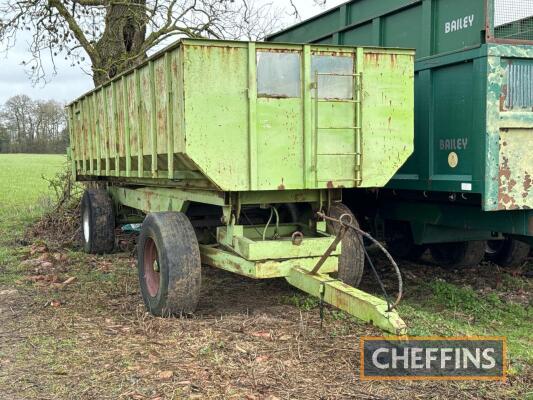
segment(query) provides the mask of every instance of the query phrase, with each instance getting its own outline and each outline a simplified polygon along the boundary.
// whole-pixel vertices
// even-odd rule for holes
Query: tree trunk
[[[146,57],[146,53],[142,51],[142,45],[146,36],[146,26],[147,22],[146,7],[146,0],[132,0],[119,4],[113,4],[108,7],[106,17],[104,33],[101,38],[95,45],[95,49],[98,55],[98,59],[92,60],[93,79],[95,86],[99,86],[115,76],[141,63]]]

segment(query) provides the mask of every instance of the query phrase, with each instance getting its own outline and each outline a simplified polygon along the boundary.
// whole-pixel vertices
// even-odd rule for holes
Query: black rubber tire
[[[427,249],[427,246],[423,245],[418,245],[414,243],[412,232],[409,223],[401,221],[386,221],[386,242],[387,248],[393,258],[414,261],[418,261]]]
[[[422,245],[417,245],[413,243],[409,243],[394,241],[396,242],[387,242],[387,248],[393,258],[398,259],[416,262],[420,260],[420,259],[427,249],[427,247]]]
[[[484,258],[486,245],[484,241],[464,241],[466,242],[444,243],[433,244],[429,246],[433,260],[442,267],[448,269],[474,267],[480,264]]]
[[[142,297],[149,312],[157,316],[163,316],[191,314],[195,311],[199,300],[201,283],[201,264],[199,246],[193,227],[185,214],[173,212],[150,213],[144,220],[138,242],[138,272]],[[154,268],[155,262],[159,268],[157,287],[153,287],[152,282],[147,276],[152,274],[150,268]],[[149,262],[150,252],[154,245],[156,249],[155,259]]]
[[[341,245],[341,254],[339,258],[338,274],[338,278],[347,284],[353,287],[358,287],[361,281],[364,271],[365,259],[362,241],[360,241],[356,232],[349,228],[342,240]],[[348,214],[352,216],[353,224],[358,227],[359,225],[355,217],[348,207],[341,203],[334,203],[329,209],[327,215],[338,220],[344,214]],[[331,221],[327,221],[327,232],[335,236],[340,228],[340,224]]]
[[[485,256],[487,260],[506,268],[520,266],[527,260],[531,247],[526,243],[510,238],[505,238],[507,239],[496,241],[488,241],[487,244],[486,254]],[[492,247],[492,251],[488,250]]]
[[[114,232],[115,226],[115,218],[112,200],[106,191],[102,189],[87,189],[82,197],[80,210],[83,248],[85,252],[92,254],[99,254],[110,253],[113,251],[115,243],[115,236]]]

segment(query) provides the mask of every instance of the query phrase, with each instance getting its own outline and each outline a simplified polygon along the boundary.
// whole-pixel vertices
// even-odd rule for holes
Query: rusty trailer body
[[[72,102],[69,107],[72,172],[79,181],[94,181],[108,192],[114,207],[106,206],[103,191],[86,192],[82,217],[86,250],[93,252],[108,251],[110,238],[97,230],[96,214],[104,221],[112,216],[119,222],[144,220],[139,243],[139,274],[145,304],[155,313],[191,311],[194,307],[183,298],[197,297],[196,252],[203,263],[254,278],[284,277],[294,285],[391,332],[402,333],[406,327],[396,313],[389,310],[385,302],[324,275],[342,269],[343,250],[359,260],[353,285],[360,280],[362,252],[353,238],[344,240],[314,275],[309,273],[334,240],[337,230],[314,216],[317,211],[328,210],[339,219],[341,213],[342,188],[383,187],[413,152],[414,51],[382,48],[258,43],[199,40],[182,40],[149,58],[145,63]],[[173,256],[176,245],[166,243],[169,237],[182,238],[180,246],[190,246]],[[189,271],[186,279],[175,275],[177,271]],[[187,234],[194,226],[195,240]],[[180,259],[185,252],[191,257]]]
[[[382,227],[384,221],[405,222],[417,245],[476,240],[518,240],[533,243],[533,52],[533,9],[519,0],[404,0],[393,2],[379,2],[371,0],[353,0],[270,37],[271,41],[287,41],[350,45],[405,46],[416,48],[415,111],[415,152],[381,193],[377,202],[374,195],[369,200],[379,207],[365,210],[371,217],[378,215],[373,224]],[[353,208],[361,206],[359,193],[354,195]],[[401,236],[400,232],[392,232],[392,236]],[[524,247],[521,255],[528,256]],[[406,225],[394,223],[394,227]]]

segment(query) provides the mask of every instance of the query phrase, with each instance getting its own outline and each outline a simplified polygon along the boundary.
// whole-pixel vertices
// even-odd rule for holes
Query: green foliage
[[[533,333],[530,328],[533,320],[532,309],[530,305],[507,301],[503,297],[505,292],[491,290],[486,292],[477,291],[470,287],[457,285],[438,279],[421,285],[417,288],[417,292],[410,295],[400,307],[399,312],[405,319],[409,327],[409,334],[418,336],[423,335],[454,336],[466,335],[471,336],[476,335],[505,336],[508,340],[513,370],[519,371],[523,368],[522,362],[533,363],[533,351],[530,346],[533,339]],[[514,289],[518,287],[525,288],[529,284],[524,280],[513,277],[503,279],[514,283]]]
[[[289,305],[295,306],[304,311],[309,311],[319,306],[319,300],[315,297],[303,294],[294,294],[290,296],[283,297],[282,302]]]

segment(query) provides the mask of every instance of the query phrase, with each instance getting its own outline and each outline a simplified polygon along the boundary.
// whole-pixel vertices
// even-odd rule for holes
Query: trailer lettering
[[[453,150],[453,151],[460,150],[466,150],[468,145],[468,138],[462,138],[454,139],[456,138],[452,139],[440,139],[439,144],[439,146],[440,150],[444,151],[448,151]]]
[[[454,32],[472,27],[475,19],[475,15],[469,15],[471,16],[466,16],[463,18],[461,18],[448,22],[445,23],[445,34],[449,33]]]

